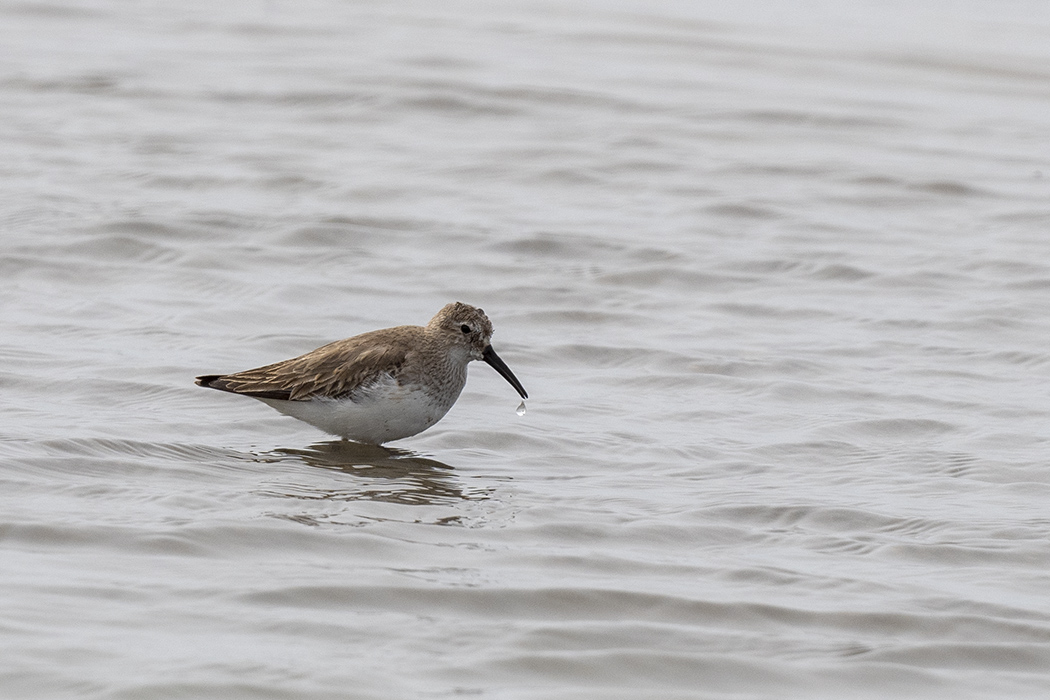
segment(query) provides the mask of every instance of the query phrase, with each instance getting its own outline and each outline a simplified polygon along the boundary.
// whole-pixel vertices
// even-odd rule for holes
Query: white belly
[[[415,435],[432,426],[444,416],[455,402],[458,394],[446,402],[437,401],[425,392],[400,386],[392,381],[376,387],[366,395],[358,396],[357,400],[320,398],[303,401],[289,401],[273,399],[259,399],[280,412],[298,419],[331,434],[362,443],[379,444]]]

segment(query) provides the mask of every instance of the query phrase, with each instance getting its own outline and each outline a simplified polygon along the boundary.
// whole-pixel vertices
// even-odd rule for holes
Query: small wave
[[[941,435],[958,430],[958,425],[944,421],[925,418],[889,418],[860,420],[839,424],[830,430],[836,433],[841,434],[890,439],[907,439]]]
[[[782,214],[772,208],[753,204],[735,203],[721,203],[705,207],[705,211],[710,214],[737,219],[770,220],[782,218]]]
[[[955,181],[944,180],[942,181],[931,181],[911,184],[907,188],[917,191],[938,195],[952,197],[984,197],[993,195],[990,191]]]
[[[1042,674],[1050,665],[1050,651],[1045,643],[1018,644],[1014,643],[952,643],[908,644],[890,649],[876,649],[867,653],[866,658],[873,661],[880,661],[909,666],[943,669],[959,669],[971,673],[1005,671],[1023,671]]]
[[[135,440],[110,438],[55,438],[36,441],[11,441],[3,443],[9,454],[21,456],[33,456],[46,461],[50,458],[72,457],[113,458],[111,457],[157,459],[163,462],[173,460],[196,463],[248,459],[242,452],[203,445],[170,443],[158,443]]]

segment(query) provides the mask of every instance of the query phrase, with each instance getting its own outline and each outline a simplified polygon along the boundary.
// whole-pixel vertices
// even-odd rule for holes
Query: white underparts
[[[259,399],[282,413],[298,419],[331,434],[363,443],[380,444],[414,435],[432,426],[446,414],[458,397],[458,392],[443,402],[421,390],[400,385],[390,377],[354,394],[354,398],[318,398],[302,401],[291,401],[265,398]]]

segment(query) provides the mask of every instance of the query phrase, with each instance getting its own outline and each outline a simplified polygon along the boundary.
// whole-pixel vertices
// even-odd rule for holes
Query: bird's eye
[[[461,325],[461,330],[464,334],[468,334],[471,330],[469,326],[465,324]]]

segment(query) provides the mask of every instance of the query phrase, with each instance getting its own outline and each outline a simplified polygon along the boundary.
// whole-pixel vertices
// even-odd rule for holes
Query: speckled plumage
[[[481,309],[458,302],[446,305],[424,326],[402,326],[369,332],[328,344],[296,358],[232,374],[199,376],[196,380],[197,385],[256,398],[278,410],[343,438],[376,445],[416,434],[435,424],[454,404],[465,385],[467,364],[474,360],[484,360],[509,381],[524,399],[528,397],[521,384],[491,348],[492,324]]]

